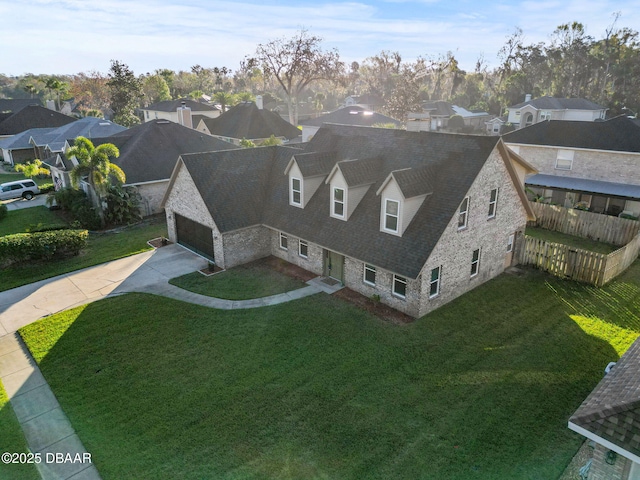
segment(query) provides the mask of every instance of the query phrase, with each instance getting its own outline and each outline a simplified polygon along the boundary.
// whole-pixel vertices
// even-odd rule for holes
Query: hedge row
[[[59,230],[31,233],[21,233],[0,237],[0,264],[6,266],[13,263],[34,260],[46,260],[55,257],[59,258],[78,254],[80,250],[86,246],[88,237],[88,230]]]

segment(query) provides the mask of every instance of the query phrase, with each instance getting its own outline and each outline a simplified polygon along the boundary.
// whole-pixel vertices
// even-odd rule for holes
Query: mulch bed
[[[158,237],[147,242],[148,244],[155,248],[160,248],[164,246],[170,245],[172,242],[171,242],[167,239],[163,237]]]
[[[414,318],[379,302],[375,302],[371,299],[346,287],[334,293],[333,295],[355,305],[371,314],[372,314],[385,321],[400,325],[404,325],[413,322]]]
[[[250,263],[256,265],[263,265],[284,274],[301,281],[306,282],[318,276],[317,275],[293,264],[285,261],[274,256],[270,256]]]
[[[199,274],[200,273],[206,276],[209,276],[219,272],[223,271],[223,269],[216,265],[209,264],[206,268],[199,270]]]

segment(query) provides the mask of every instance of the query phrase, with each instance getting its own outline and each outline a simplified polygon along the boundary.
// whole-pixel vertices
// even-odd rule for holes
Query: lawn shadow
[[[23,330],[43,372],[87,449],[95,455],[97,467],[106,476],[168,477],[179,475],[191,477],[294,478],[296,474],[321,478],[420,478],[427,472],[440,479],[557,478],[581,444],[580,438],[566,427],[567,420],[599,380],[606,362],[617,359],[617,352],[606,339],[585,333],[567,314],[566,304],[549,293],[548,287],[535,275],[520,277],[501,276],[411,324],[401,327],[385,323],[332,296],[319,295],[281,305],[251,310],[219,311],[143,294],[125,295],[92,304]]]

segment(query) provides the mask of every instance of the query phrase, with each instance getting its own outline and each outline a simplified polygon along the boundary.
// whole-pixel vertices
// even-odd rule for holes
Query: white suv
[[[35,195],[41,193],[35,182],[32,180],[25,179],[25,180],[16,181],[0,184],[0,200],[5,200],[23,197],[28,200],[31,200]]]

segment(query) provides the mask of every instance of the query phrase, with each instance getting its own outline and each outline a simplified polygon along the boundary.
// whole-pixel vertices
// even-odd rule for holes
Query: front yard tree
[[[122,184],[126,181],[126,177],[123,171],[110,160],[119,157],[119,151],[117,147],[109,142],[95,147],[91,140],[84,137],[77,137],[74,142],[74,146],[68,150],[67,154],[68,158],[75,157],[79,164],[70,171],[70,178],[74,187],[78,187],[81,179],[86,178],[88,182],[93,188],[99,200],[99,209],[102,210],[102,201],[107,193],[112,181],[115,180],[118,184]]]
[[[112,60],[109,74],[107,84],[110,90],[111,98],[110,106],[114,113],[114,122],[125,127],[129,127],[140,123],[140,119],[134,113],[143,94],[142,82],[137,78],[127,65],[116,60]]]
[[[289,122],[294,125],[298,124],[297,101],[299,94],[313,82],[319,80],[328,80],[332,81],[340,77],[344,69],[344,64],[340,61],[337,49],[323,51],[321,47],[321,38],[310,34],[303,28],[290,39],[282,38],[273,40],[265,44],[259,44],[256,51],[256,62],[261,65],[265,75],[274,77],[284,92],[289,112]]]

